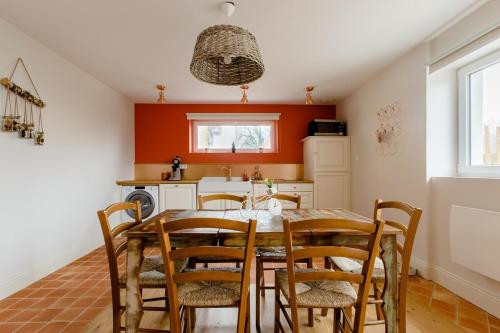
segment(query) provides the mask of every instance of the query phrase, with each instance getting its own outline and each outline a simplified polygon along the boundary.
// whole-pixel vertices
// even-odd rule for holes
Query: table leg
[[[143,252],[143,240],[140,238],[129,238],[127,242],[127,267],[126,306],[126,333],[137,333],[139,325],[143,313],[142,309],[143,305],[139,283],[139,276]]]
[[[382,308],[384,312],[386,328],[386,333],[397,333],[397,328],[398,292],[397,269],[397,248],[396,235],[383,235],[381,241],[381,257],[384,263],[385,269],[385,279],[384,290],[382,296],[384,302]]]

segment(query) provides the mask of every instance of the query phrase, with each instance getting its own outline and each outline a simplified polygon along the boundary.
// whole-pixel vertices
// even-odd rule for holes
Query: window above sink
[[[188,114],[188,118],[191,122],[190,140],[191,144],[191,152],[198,153],[274,153],[278,151],[277,146],[277,123],[279,119],[279,114],[230,114],[226,113],[214,114],[205,114]]]

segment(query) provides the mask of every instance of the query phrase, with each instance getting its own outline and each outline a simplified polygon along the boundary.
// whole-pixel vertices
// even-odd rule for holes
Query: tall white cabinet
[[[327,208],[339,208],[350,209],[350,179],[351,175],[350,166],[350,137],[344,136],[334,136],[330,137],[322,136],[311,136],[303,139],[304,147],[304,177],[314,181],[314,208],[322,209]]]

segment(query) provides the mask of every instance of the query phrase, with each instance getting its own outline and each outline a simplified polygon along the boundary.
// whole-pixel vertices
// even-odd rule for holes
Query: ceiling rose
[[[200,80],[211,84],[233,86],[246,84],[254,81],[260,78],[263,74],[265,69],[262,59],[255,37],[247,30],[240,27],[229,25],[216,25],[206,29],[200,33],[197,39],[192,60],[190,67],[191,73]]]

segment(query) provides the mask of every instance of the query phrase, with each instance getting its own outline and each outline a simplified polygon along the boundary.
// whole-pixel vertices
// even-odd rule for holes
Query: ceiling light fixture
[[[310,86],[310,85],[305,87],[306,95],[306,105],[311,105],[313,104],[312,91],[314,90],[314,86]]]
[[[241,103],[246,104],[248,104],[248,99],[247,92],[250,86],[246,85],[239,86],[241,87],[240,88],[242,93]]]
[[[166,103],[166,99],[165,94],[166,86],[161,84],[159,84],[155,87],[158,89],[159,93],[159,97],[157,101],[158,103],[162,104]]]
[[[255,37],[247,30],[240,27],[229,25],[216,25],[203,30],[199,35],[196,42],[192,59],[190,66],[190,70],[193,76],[202,81],[213,84],[231,86],[247,84],[260,78],[263,74],[265,69],[260,52]],[[231,16],[234,12],[235,6],[233,2],[225,2],[221,5],[221,9],[227,17]]]

